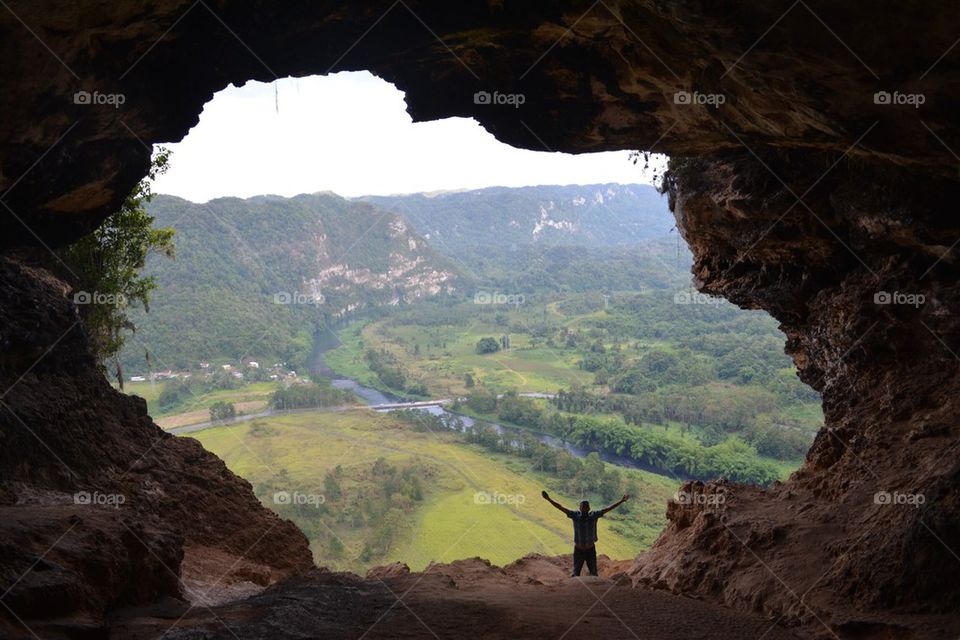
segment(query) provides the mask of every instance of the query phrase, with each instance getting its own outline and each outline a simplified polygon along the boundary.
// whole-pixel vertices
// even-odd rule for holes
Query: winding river
[[[403,402],[403,398],[361,384],[355,380],[338,376],[327,364],[324,356],[326,352],[339,346],[339,341],[333,333],[326,331],[315,336],[313,353],[311,357],[310,370],[312,375],[330,378],[334,387],[351,391],[370,405],[376,405]],[[519,438],[524,433],[530,434],[543,443],[553,447],[565,450],[575,457],[583,458],[593,451],[557,437],[538,431],[507,426],[494,422],[485,421],[501,434],[505,434]],[[667,476],[680,482],[686,478],[609,451],[597,451],[603,461],[629,468],[638,469]],[[465,427],[473,426],[477,421],[472,417],[449,411],[440,406],[430,406],[417,409],[437,415],[448,414],[460,419]],[[383,409],[379,411],[390,411],[394,409]]]

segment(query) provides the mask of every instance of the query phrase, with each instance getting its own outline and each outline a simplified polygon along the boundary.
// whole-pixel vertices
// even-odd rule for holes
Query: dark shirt
[[[574,534],[574,543],[577,545],[591,545],[598,540],[597,529],[597,520],[604,515],[602,511],[591,511],[584,515],[578,510],[566,510],[566,513],[573,522]]]

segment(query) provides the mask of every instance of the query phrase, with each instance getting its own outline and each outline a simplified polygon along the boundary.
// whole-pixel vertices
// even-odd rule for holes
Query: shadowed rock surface
[[[631,588],[628,580],[608,577],[573,579],[568,577],[569,560],[530,556],[501,569],[477,558],[430,566],[422,573],[392,575],[363,580],[349,574],[333,574],[320,569],[288,581],[249,600],[210,609],[192,609],[175,603],[120,612],[113,620],[114,637],[121,638],[167,637],[172,638],[278,638],[328,637],[347,638],[540,638],[553,640],[566,636],[597,638],[643,637],[652,640],[669,640],[675,638],[714,638],[720,640],[761,637],[785,640],[798,637],[758,617],[661,592]]]
[[[854,637],[956,637],[960,527],[957,401],[960,342],[957,253],[958,132],[954,106],[960,102],[959,14],[951,3],[785,2],[459,2],[326,2],[157,1],[71,4],[14,1],[0,16],[1,93],[0,98],[0,240],[9,256],[0,270],[0,376],[4,393],[0,413],[4,509],[24,509],[28,494],[72,493],[94,488],[131,494],[123,507],[154,554],[134,550],[116,524],[104,534],[125,550],[118,559],[79,552],[60,574],[31,571],[13,590],[64,575],[62,612],[102,619],[104,609],[176,593],[169,579],[126,592],[134,567],[175,563],[190,539],[232,553],[262,547],[251,559],[282,572],[301,569],[308,558],[304,539],[288,523],[255,540],[275,520],[255,502],[250,488],[190,440],[163,439],[139,402],[112,392],[87,355],[65,287],[29,265],[42,247],[75,238],[112,212],[147,168],[150,143],[181,139],[213,93],[231,82],[367,68],[407,91],[408,110],[417,121],[457,115],[474,116],[500,139],[519,146],[577,152],[650,147],[676,156],[668,184],[679,229],[694,251],[696,285],[745,307],[766,309],[781,322],[800,376],[823,393],[826,423],[802,467],[789,482],[765,491],[715,482],[687,490],[725,493],[722,506],[669,505],[670,524],[653,548],[628,570],[633,582],[764,614],[805,634]],[[35,516],[33,542],[4,546],[4,581],[11,582],[70,525],[73,509],[60,506],[3,518],[14,529]],[[526,95],[522,109],[474,103],[480,90]],[[123,107],[74,104],[77,90],[124,94]],[[893,104],[896,94],[923,94],[923,105]],[[144,469],[125,470],[160,438]],[[392,597],[375,587],[356,587],[376,603]],[[368,609],[344,603],[345,616],[365,621]],[[488,602],[464,611],[464,620],[482,620]],[[692,104],[698,96],[721,96],[719,106]],[[896,503],[903,495],[924,497],[920,505]],[[331,585],[331,602],[352,598]],[[348,624],[324,611],[321,624]],[[24,595],[22,615],[38,614]]]
[[[254,580],[264,586],[313,566],[307,540],[300,530],[259,504],[249,483],[230,472],[221,460],[190,438],[179,438],[163,432],[148,417],[144,400],[115,391],[96,367],[72,302],[66,297],[64,284],[44,273],[0,257],[0,324],[3,328],[3,356],[0,362],[0,385],[5,390],[0,403],[0,567],[3,583],[3,620],[13,624],[19,617],[38,633],[56,618],[74,618],[63,626],[98,626],[104,611],[117,606],[141,604],[163,597],[197,599],[202,585],[221,579],[225,583]],[[192,581],[193,568],[212,556],[222,558],[216,569]],[[25,632],[15,624],[9,632]]]

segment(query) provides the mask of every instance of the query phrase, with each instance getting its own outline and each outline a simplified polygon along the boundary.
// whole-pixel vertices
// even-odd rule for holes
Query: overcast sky
[[[329,76],[281,80],[271,84],[252,82],[241,88],[227,87],[206,104],[197,126],[179,143],[165,145],[174,151],[169,172],[157,180],[154,190],[200,202],[223,196],[246,197],[263,194],[292,195],[329,190],[344,196],[377,195],[492,186],[650,182],[650,175],[628,160],[628,151],[575,155],[515,149],[498,141],[472,119],[458,118],[414,124],[406,112],[402,93],[392,85],[365,72],[345,72]]]

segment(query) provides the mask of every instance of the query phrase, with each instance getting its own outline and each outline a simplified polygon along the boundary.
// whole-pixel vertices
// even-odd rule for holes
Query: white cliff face
[[[541,204],[539,208],[539,217],[533,228],[532,234],[535,239],[547,228],[551,228],[572,233],[576,231],[577,227],[575,223],[565,220],[555,220],[550,217],[550,212],[555,209],[554,201],[550,201],[547,206]]]
[[[315,236],[315,262],[320,266],[318,270],[303,279],[303,289],[322,305],[333,292],[339,293],[338,300],[353,298],[357,300],[331,311],[334,315],[342,316],[358,309],[370,299],[370,294],[382,304],[396,305],[415,299],[420,299],[454,291],[455,272],[437,268],[424,253],[430,248],[418,241],[402,218],[396,217],[387,222],[394,249],[388,254],[387,267],[384,271],[363,267],[353,267],[345,260],[334,262],[330,256],[337,254],[336,247],[331,247],[326,234],[320,233]]]

